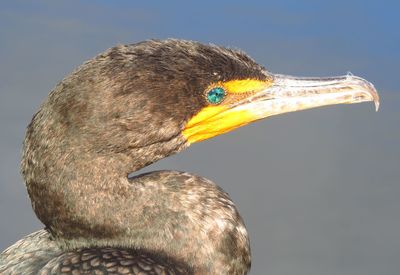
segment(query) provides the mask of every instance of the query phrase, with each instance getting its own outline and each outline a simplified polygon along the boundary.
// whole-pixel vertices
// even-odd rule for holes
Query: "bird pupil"
[[[221,102],[224,99],[225,95],[225,91],[224,89],[220,87],[217,87],[212,89],[208,92],[207,97],[208,101],[213,104],[217,104]]]

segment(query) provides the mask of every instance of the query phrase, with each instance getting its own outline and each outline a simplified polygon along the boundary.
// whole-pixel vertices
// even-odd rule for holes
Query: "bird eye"
[[[211,89],[207,94],[207,100],[212,104],[218,104],[222,102],[226,95],[226,93],[224,89],[220,87],[218,87]]]

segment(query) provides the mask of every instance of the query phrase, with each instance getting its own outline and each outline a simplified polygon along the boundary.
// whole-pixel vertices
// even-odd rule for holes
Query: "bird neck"
[[[86,150],[91,147],[83,141],[68,146],[60,140],[56,141],[52,138],[41,138],[28,130],[22,166],[23,173],[35,213],[55,237],[59,243],[69,249],[94,246],[139,248],[167,255],[188,264],[199,274],[209,274],[216,270],[221,274],[243,274],[249,268],[250,260],[249,244],[245,227],[233,203],[223,191],[207,180],[184,173],[170,171],[156,172],[137,176],[128,180],[128,174],[141,168],[177,150],[177,148],[168,148],[168,144],[153,144],[146,148],[132,149],[128,152],[112,153]],[[170,144],[180,144],[177,139]]]
[[[177,150],[177,148],[167,148],[158,144],[150,144],[145,147],[125,149],[118,152],[114,148],[99,150],[92,144],[93,138],[83,137],[64,131],[62,126],[47,117],[43,119],[41,116],[44,112],[42,108],[30,124],[24,143],[24,149],[21,167],[33,208],[38,217],[55,236],[66,239],[114,239],[118,236],[123,236],[130,225],[130,216],[137,218],[141,210],[139,206],[145,204],[142,196],[146,189],[139,186],[133,181],[128,181],[128,175]],[[173,143],[180,144],[176,139]]]

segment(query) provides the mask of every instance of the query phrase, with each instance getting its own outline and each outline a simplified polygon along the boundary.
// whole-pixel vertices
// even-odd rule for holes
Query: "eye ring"
[[[221,87],[215,87],[213,88],[207,92],[206,97],[208,102],[214,105],[220,104],[225,98],[226,96],[226,91]]]

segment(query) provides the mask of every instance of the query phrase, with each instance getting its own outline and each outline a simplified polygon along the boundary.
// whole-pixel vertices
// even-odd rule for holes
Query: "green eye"
[[[207,94],[207,100],[212,104],[218,104],[222,102],[226,95],[226,93],[224,89],[220,87],[218,87],[211,89]]]

